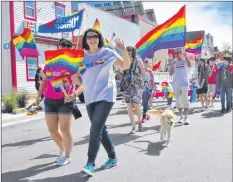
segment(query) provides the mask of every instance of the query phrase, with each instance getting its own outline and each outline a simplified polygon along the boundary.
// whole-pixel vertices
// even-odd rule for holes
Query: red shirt
[[[215,65],[212,67],[210,67],[211,71],[210,69],[211,73],[208,77],[208,84],[216,84],[216,76],[218,69]]]

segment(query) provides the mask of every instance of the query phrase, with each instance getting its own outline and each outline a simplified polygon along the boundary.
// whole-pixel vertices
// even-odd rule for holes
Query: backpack
[[[135,63],[131,63],[129,71],[124,71],[124,74],[120,84],[120,91],[123,92],[130,86],[132,80],[132,76],[136,69],[137,65],[137,61],[138,62],[136,59]]]

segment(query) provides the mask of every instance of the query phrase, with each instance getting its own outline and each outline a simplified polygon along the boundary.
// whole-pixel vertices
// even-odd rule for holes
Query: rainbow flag
[[[120,50],[114,46],[112,44],[109,40],[105,38],[105,47],[112,49],[114,49],[118,54],[122,56],[122,54]]]
[[[57,92],[62,92],[62,88],[61,90],[62,86],[67,92],[69,90],[70,84],[67,78],[68,77],[62,76],[64,77],[58,77],[52,80],[51,79],[51,83],[56,93]]]
[[[105,38],[106,46],[112,46],[111,42]]]
[[[84,51],[83,50],[65,49],[61,49],[57,50],[51,50],[45,51],[45,62],[46,66],[49,71],[48,75],[53,75],[49,72],[51,72],[51,70],[56,69],[56,71],[61,70],[59,71],[64,71],[71,73],[69,74],[73,74],[77,72],[79,67],[83,60],[84,55]]]
[[[95,22],[93,26],[93,28],[99,31],[100,31],[100,23],[98,19],[96,18]]]
[[[23,59],[24,57],[25,56],[36,56],[36,58],[39,54],[37,50],[37,48],[35,42],[34,37],[32,33],[31,29],[27,28],[24,28],[24,30],[22,34],[14,39],[13,42],[13,43],[16,47]]]
[[[195,40],[191,41],[186,41],[185,44],[185,51],[190,53],[197,54],[201,54],[202,45],[203,41],[201,33],[200,36],[198,36]]]
[[[139,55],[140,55],[143,60],[147,57],[149,58],[153,57],[154,52],[158,50],[172,48],[181,47],[185,47],[186,27],[185,8],[185,4],[175,15],[162,24],[158,26],[146,34],[135,46]]]

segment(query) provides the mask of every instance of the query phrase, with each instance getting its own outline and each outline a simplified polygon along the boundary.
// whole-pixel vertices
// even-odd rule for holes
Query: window
[[[32,1],[25,1],[24,4],[24,18],[27,19],[36,21],[36,2]]]
[[[38,58],[34,57],[27,57],[26,60],[26,69],[27,77],[27,81],[34,81],[35,79],[36,70],[38,67]]]
[[[65,5],[57,2],[55,2],[55,14],[56,18],[63,17],[65,16]]]

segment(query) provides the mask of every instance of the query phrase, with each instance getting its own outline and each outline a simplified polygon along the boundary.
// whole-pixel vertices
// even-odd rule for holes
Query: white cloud
[[[175,14],[182,6],[186,4],[186,9],[187,27],[187,31],[192,31],[205,30],[206,33],[210,33],[214,38],[214,46],[218,46],[221,50],[222,46],[223,41],[224,42],[228,42],[232,47],[232,18],[228,17],[229,19],[229,24],[225,24],[221,22],[221,18],[223,18],[217,10],[218,9],[213,9],[205,10],[201,9],[205,6],[215,2],[143,2],[143,5],[145,9],[149,9],[153,8],[155,13],[155,14],[158,24],[160,24],[164,22]]]

